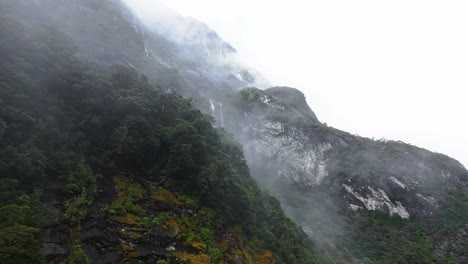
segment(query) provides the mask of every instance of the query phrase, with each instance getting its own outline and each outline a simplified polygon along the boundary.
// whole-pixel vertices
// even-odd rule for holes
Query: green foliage
[[[194,199],[190,197],[185,195],[179,195],[181,194],[177,195],[177,199],[182,203],[183,203],[185,207],[193,207],[197,206],[198,202]]]
[[[3,179],[0,191],[1,196],[0,205],[0,263],[44,263],[44,259],[41,253],[43,246],[40,239],[40,229],[36,227],[43,221],[46,215],[39,200],[42,192],[35,190],[29,195],[25,194],[21,194],[18,184],[16,180]]]
[[[256,103],[260,96],[260,89],[252,87],[248,88],[243,89],[238,93],[234,99],[234,102],[240,109],[247,110],[253,107],[255,103]]]
[[[75,49],[66,36],[49,28],[31,24],[37,34],[33,39],[26,28],[10,23],[18,38],[27,40],[3,53],[0,65],[0,166],[0,198],[2,244],[2,263],[14,258],[38,261],[42,250],[34,245],[42,245],[36,218],[39,206],[32,199],[34,190],[41,189],[45,183],[65,181],[62,218],[67,224],[80,225],[98,193],[99,182],[120,175],[169,186],[183,206],[211,208],[202,210],[193,235],[206,243],[205,251],[215,263],[223,259],[216,240],[223,225],[239,227],[248,240],[259,241],[256,246],[258,250],[271,249],[278,263],[286,262],[292,254],[299,263],[313,263],[316,259],[312,245],[299,228],[284,216],[278,202],[261,192],[250,175],[241,147],[228,135],[221,137],[212,125],[212,118],[193,108],[191,101],[173,93],[166,93],[148,84],[148,79],[131,68],[115,65],[110,75],[102,76],[85,68],[74,55]],[[125,186],[125,197],[117,197],[117,201],[103,208],[102,212],[109,216],[122,216],[132,214],[143,217],[142,226],[163,225],[167,217],[163,214],[150,218],[141,203],[148,196],[139,185]],[[67,263],[88,263],[89,261],[80,247],[75,247]],[[257,93],[253,90],[245,96],[254,101]]]
[[[190,217],[186,216],[182,218],[181,222],[189,230],[185,236],[185,240],[184,244],[188,247],[192,247],[194,243],[198,243],[202,250],[209,256],[212,263],[219,263],[223,260],[223,256],[219,248],[215,230],[221,225],[220,220],[216,218],[216,212],[208,208],[200,208],[196,217]]]
[[[123,216],[130,213],[133,214],[140,216],[144,216],[146,214],[144,209],[139,205],[131,202],[127,202],[123,203],[113,203],[105,206],[100,210],[103,212],[109,215],[119,216]]]
[[[162,226],[168,221],[171,216],[169,213],[160,213],[158,216],[154,217],[144,217],[142,221],[141,225],[146,228],[151,228],[155,226]]]
[[[81,195],[86,192],[85,196],[91,200],[93,195],[96,193],[96,176],[94,176],[90,168],[81,162],[80,162],[73,171],[69,174],[67,178],[67,182],[65,186],[65,191],[72,195]]]
[[[76,245],[72,248],[70,256],[66,259],[65,264],[91,264],[91,261],[84,251],[80,245]]]
[[[69,223],[72,225],[80,223],[85,217],[87,212],[85,206],[87,205],[87,201],[85,198],[81,197],[76,197],[67,200],[64,202],[64,206],[65,210],[63,214],[63,218]]]
[[[37,238],[39,233],[39,229],[19,224],[14,224],[14,225],[0,229],[0,262],[5,264],[28,263],[44,263],[44,259],[41,253],[42,251],[42,245]]]
[[[76,224],[82,221],[86,215],[86,207],[92,204],[93,201],[96,194],[97,189],[96,185],[98,176],[94,175],[89,167],[83,163],[85,161],[80,160],[74,167],[68,175],[67,178],[67,182],[65,186],[65,191],[70,195],[69,199],[65,200],[64,205],[65,208],[64,217],[69,223]]]
[[[391,217],[384,213],[373,211],[366,211],[357,216],[359,219],[352,220],[359,224],[352,233],[355,234],[351,239],[344,242],[346,247],[350,252],[352,256],[363,259],[365,263],[376,263],[384,259],[392,260],[392,263],[437,263],[432,253],[432,246],[427,240],[428,235],[426,229],[414,220],[404,220],[397,216]]]
[[[436,228],[450,231],[454,231],[464,226],[468,220],[468,194],[457,191],[450,190],[445,197],[450,205],[445,208],[444,207],[440,213],[440,217],[435,224],[434,224]]]

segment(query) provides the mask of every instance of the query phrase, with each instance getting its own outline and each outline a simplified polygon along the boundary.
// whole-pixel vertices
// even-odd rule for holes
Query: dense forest
[[[260,190],[250,175],[240,146],[224,130],[213,128],[213,119],[193,108],[190,100],[160,87],[150,85],[147,78],[130,67],[113,65],[108,74],[95,72],[75,56],[76,49],[66,36],[50,27],[19,22],[3,17],[0,26],[2,36],[9,35],[0,42],[0,223],[0,263],[98,263],[102,261],[152,263],[319,263],[312,244],[298,227],[284,215],[278,202]]]

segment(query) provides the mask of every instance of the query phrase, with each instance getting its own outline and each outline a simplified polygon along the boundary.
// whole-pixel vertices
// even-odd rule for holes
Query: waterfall
[[[221,123],[221,127],[224,127],[224,123],[223,112],[223,105],[220,103],[219,102],[220,108]]]
[[[224,127],[223,107],[223,104],[218,102],[211,99],[210,100],[210,106],[212,114],[212,115],[215,119],[215,120],[220,122],[220,127]],[[219,112],[217,114],[217,108],[219,108]]]
[[[213,103],[213,100],[210,99],[209,102],[210,100],[211,113],[212,111],[212,116],[216,118],[215,111],[215,107]]]

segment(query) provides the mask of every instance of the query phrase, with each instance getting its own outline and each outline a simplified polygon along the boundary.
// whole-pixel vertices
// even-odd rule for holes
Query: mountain
[[[240,88],[263,81],[249,69],[237,62],[235,49],[221,39],[217,34],[202,23],[190,18],[184,18],[161,6],[162,11],[154,10],[157,14],[162,14],[152,23],[157,25],[150,30],[131,12],[122,0],[113,0],[97,1],[93,0],[63,1],[46,0],[42,1],[37,0],[27,1],[2,2],[5,14],[20,15],[24,19],[29,21],[52,25],[69,37],[77,48],[77,56],[81,59],[93,64],[95,68],[101,71],[105,71],[108,64],[119,64],[135,68],[149,77],[151,81],[157,82],[167,89],[182,90],[193,97],[200,96],[195,92],[202,89],[217,90],[226,87],[233,87]]]
[[[285,87],[277,87],[265,90],[249,88],[240,91],[234,101],[244,118],[240,122],[243,132],[242,142],[253,173],[261,185],[280,200],[287,213],[334,258],[343,259],[350,262],[429,263],[463,263],[467,261],[468,195],[468,173],[461,163],[441,154],[436,154],[420,148],[400,142],[362,138],[327,126],[319,122],[307,106],[303,97],[299,91]]]
[[[0,263],[9,263],[300,263],[320,263],[313,244],[302,230],[284,215],[278,201],[261,191],[250,174],[240,146],[230,135],[214,127],[212,118],[195,109],[190,101],[167,88],[150,85],[146,76],[139,73],[132,67],[114,64],[105,69],[105,61],[85,61],[93,51],[80,52],[75,40],[68,33],[69,25],[56,23],[53,16],[39,16],[41,12],[60,12],[72,18],[73,12],[86,12],[87,5],[97,9],[105,2],[108,11],[126,10],[116,2],[66,1],[46,6],[33,6],[42,2],[10,2],[1,2],[0,29],[2,37],[0,70]]]
[[[56,262],[81,263],[88,257],[95,263],[158,261],[205,263],[221,260],[227,263],[466,263],[468,259],[468,173],[460,163],[448,157],[400,142],[362,138],[330,127],[320,122],[300,91],[287,87],[266,88],[268,84],[258,73],[243,64],[234,48],[203,23],[180,15],[160,5],[147,16],[118,0],[18,0],[0,2],[0,30],[5,39],[0,43],[2,104],[0,120],[2,189],[2,224],[3,244],[20,241],[1,252],[4,262],[19,254],[26,263],[40,259],[39,249],[45,241],[47,258]],[[309,236],[315,245],[283,214],[277,202],[261,191],[250,177],[246,163],[261,188],[279,200],[283,209]],[[213,116],[215,129],[208,119],[191,106]],[[242,143],[245,160],[240,149],[234,141]],[[19,245],[32,245],[30,252]],[[36,221],[45,218],[47,224],[42,225]],[[43,217],[44,210],[54,213]]]

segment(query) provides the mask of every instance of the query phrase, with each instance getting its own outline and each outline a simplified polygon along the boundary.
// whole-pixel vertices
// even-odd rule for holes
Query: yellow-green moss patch
[[[146,192],[144,188],[139,184],[132,181],[127,178],[120,176],[116,176],[112,179],[118,188],[117,198],[116,200],[118,203],[133,202],[141,200],[145,197]]]
[[[184,204],[183,203],[179,201],[175,195],[169,191],[165,189],[160,188],[152,192],[151,196],[155,201],[166,204],[178,206],[182,206]]]
[[[188,253],[186,252],[182,252],[178,251],[180,252],[175,252],[172,254],[181,260],[186,263],[197,264],[211,264],[209,256],[205,254],[196,254],[198,255]]]
[[[263,253],[255,258],[255,263],[258,264],[273,264],[274,262],[274,260],[272,252],[269,250],[265,250]]]
[[[178,222],[173,218],[172,218],[168,220],[161,229],[161,232],[165,235],[171,237],[178,237],[180,233],[181,229],[181,228]]]
[[[114,217],[114,220],[120,223],[125,224],[132,225],[136,225],[140,223],[141,222],[141,218],[138,216],[130,213],[123,216],[118,216]]]

